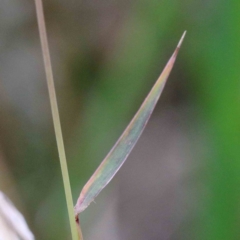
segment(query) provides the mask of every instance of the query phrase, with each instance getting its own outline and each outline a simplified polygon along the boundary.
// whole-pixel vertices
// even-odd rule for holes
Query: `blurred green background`
[[[184,30],[187,34],[176,63],[159,103],[141,139],[120,172],[109,186],[81,216],[84,239],[108,239],[121,240],[144,239],[159,240],[176,239],[232,240],[239,239],[240,211],[240,82],[239,74],[240,54],[240,2],[235,0],[230,1],[156,0],[129,0],[82,1],[43,0],[44,5],[52,60],[72,188],[75,203],[82,187],[115,142],[138,108],[170,57]],[[37,239],[70,239],[70,231],[49,103],[33,0],[0,0],[0,187],[24,214]]]

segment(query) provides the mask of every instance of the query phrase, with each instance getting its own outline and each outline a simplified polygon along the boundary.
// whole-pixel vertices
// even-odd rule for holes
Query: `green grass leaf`
[[[163,71],[145,100],[136,114],[119,139],[103,161],[89,180],[86,184],[81,192],[75,207],[75,214],[76,216],[81,212],[87,208],[88,206],[111,180],[120,168],[125,161],[138,140],[146,125],[162,92],[168,77],[171,71],[177,56],[179,49],[184,38],[186,32],[185,31],[179,42],[175,51],[165,67]]]

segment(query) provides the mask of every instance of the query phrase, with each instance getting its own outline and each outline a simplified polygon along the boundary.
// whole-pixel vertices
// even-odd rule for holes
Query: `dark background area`
[[[240,84],[239,74],[240,54],[239,1],[147,0],[64,1],[60,0],[44,1],[44,6],[55,82],[72,187],[75,203],[82,187],[111,148],[135,113],[157,78],[174,50],[183,32],[188,31],[172,73],[151,119],[139,142],[116,177],[81,216],[84,239],[113,240],[186,240],[190,239],[213,240],[239,240],[240,208],[239,193],[240,177]],[[23,213],[37,239],[70,239],[70,229],[53,127],[37,26],[34,1],[26,0],[0,0],[0,187]]]

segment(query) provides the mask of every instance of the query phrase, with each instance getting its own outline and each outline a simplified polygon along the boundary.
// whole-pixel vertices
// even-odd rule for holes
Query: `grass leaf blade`
[[[179,42],[176,49],[164,69],[162,73],[158,79],[143,103],[138,111],[119,139],[103,161],[89,180],[86,184],[81,192],[75,207],[75,214],[76,216],[81,212],[87,208],[88,206],[115,175],[125,161],[139,138],[145,127],[150,117],[161,94],[176,59],[179,49],[184,38],[186,32],[185,31]]]
[[[16,208],[10,200],[0,191],[0,227],[1,225],[0,234],[0,239],[19,239],[20,236],[22,240],[34,240],[35,238],[33,234],[29,228],[26,221],[24,217]]]

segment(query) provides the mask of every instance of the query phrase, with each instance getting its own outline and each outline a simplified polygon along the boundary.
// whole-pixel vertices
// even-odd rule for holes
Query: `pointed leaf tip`
[[[185,31],[182,36],[178,44],[176,49],[166,65],[160,76],[146,98],[138,111],[114,146],[91,177],[82,190],[78,199],[77,203],[75,207],[75,214],[76,216],[81,212],[86,209],[89,205],[101,191],[111,180],[120,168],[125,161],[138,140],[146,125],[151,115],[162,92],[168,77],[171,71],[173,66],[179,49],[183,41],[186,31]]]
[[[179,41],[178,46],[177,44],[177,48],[180,48],[184,39],[187,32],[188,31],[184,31],[184,32],[180,40]]]

